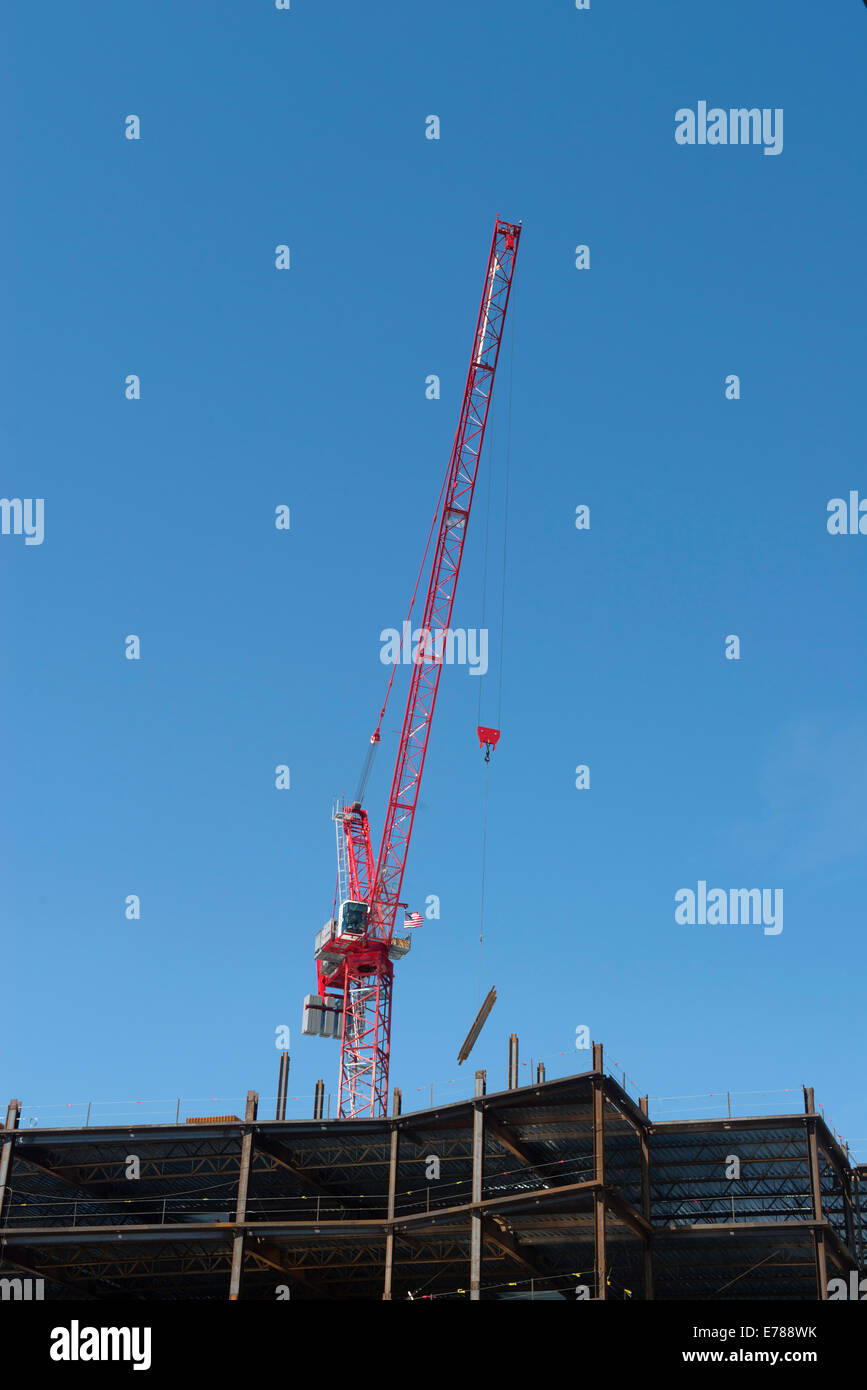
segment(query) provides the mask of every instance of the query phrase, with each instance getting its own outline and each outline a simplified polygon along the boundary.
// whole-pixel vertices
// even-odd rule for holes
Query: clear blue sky
[[[1,535],[4,734],[0,1095],[32,1103],[275,1093],[277,1024],[293,1029],[291,1093],[337,1084],[337,1044],[300,1037],[300,1001],[313,986],[312,937],[330,912],[335,867],[330,798],[351,793],[385,687],[378,633],[402,619],[454,431],[494,216],[524,221],[515,292],[510,514],[501,744],[492,763],[483,990],[496,983],[500,999],[468,1067],[453,1060],[477,1007],[483,768],[475,740],[478,681],[457,667],[444,676],[405,887],[412,905],[439,894],[443,917],[422,927],[396,977],[392,1079],[414,1105],[431,1079],[440,1097],[469,1089],[473,1064],[503,1084],[508,1033],[556,1073],[587,1068],[574,1029],[585,1023],[643,1090],[662,1097],[813,1084],[830,1120],[867,1157],[863,1072],[867,802],[864,625],[867,536],[828,536],[827,500],[867,486],[863,439],[865,6],[860,1],[734,0],[722,8],[681,0],[594,0],[586,13],[564,0],[397,3],[162,0],[141,5],[20,5],[6,15],[2,494],[46,499],[44,544]],[[675,111],[698,103],[784,109],[784,151],[676,144]],[[783,888],[784,930],[676,925],[673,894],[704,879],[710,886]],[[499,601],[509,350],[504,350],[494,409],[489,621]],[[487,473],[482,475],[453,622],[480,626]],[[367,805],[381,828],[397,718],[390,719]],[[482,718],[495,717],[497,652],[494,630]],[[123,399],[127,374],[141,376],[141,401]],[[590,764],[591,790],[574,789],[575,765]],[[278,504],[291,506],[291,532],[273,528]],[[592,507],[588,533],[572,524],[578,503]],[[724,399],[727,374],[740,375],[741,400]],[[140,662],[123,657],[129,633],[143,642]],[[273,787],[279,763],[291,767],[291,791]],[[128,114],[141,117],[141,140],[123,138]],[[424,398],[429,373],[442,377],[441,400]],[[291,246],[291,270],[274,269],[279,243]],[[723,657],[730,633],[741,636],[741,661]],[[573,266],[578,243],[591,246],[590,270]],[[130,893],[141,896],[141,921],[123,915]],[[440,116],[441,140],[425,139],[427,115]]]

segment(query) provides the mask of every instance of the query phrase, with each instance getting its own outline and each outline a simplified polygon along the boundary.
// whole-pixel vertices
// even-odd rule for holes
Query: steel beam
[[[71,1280],[62,1277],[40,1257],[39,1252],[22,1247],[18,1247],[13,1257],[7,1249],[3,1251],[2,1259],[4,1265],[18,1269],[27,1276],[43,1280],[46,1284],[51,1283],[67,1290],[76,1299],[84,1299],[117,1298],[116,1289],[108,1282],[102,1281],[96,1276],[87,1277],[86,1270],[84,1278]],[[76,1275],[80,1271],[76,1268]]]
[[[483,1238],[486,1244],[492,1247],[525,1270],[533,1278],[543,1280],[547,1277],[530,1258],[526,1249],[519,1244],[513,1231],[494,1218],[487,1216],[483,1218]]]
[[[247,1252],[251,1258],[258,1260],[267,1267],[274,1270],[288,1279],[292,1279],[310,1288],[311,1292],[321,1298],[329,1296],[319,1281],[311,1278],[306,1267],[297,1265],[291,1262],[282,1248],[263,1238],[253,1237],[248,1244]]]
[[[485,1119],[488,1135],[493,1138],[537,1176],[544,1186],[554,1185],[551,1176],[544,1173],[527,1153],[517,1135],[491,1110],[486,1110]]]
[[[270,1159],[277,1165],[289,1173],[303,1186],[308,1187],[317,1196],[328,1196],[332,1195],[328,1189],[322,1186],[295,1162],[293,1153],[276,1139],[257,1131],[256,1136],[256,1152]]]

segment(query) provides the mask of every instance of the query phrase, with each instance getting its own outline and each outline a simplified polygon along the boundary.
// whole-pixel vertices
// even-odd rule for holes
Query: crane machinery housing
[[[335,807],[338,872],[333,914],[315,938],[317,991],[305,997],[302,1032],[340,1039],[339,1118],[373,1117],[387,1114],[392,993],[394,964],[409,952],[411,936],[396,935],[398,911],[406,908],[401,891],[442,666],[442,652],[423,640],[415,657],[379,852],[374,862],[369,818],[361,803],[369,765],[381,736],[382,715],[370,742],[367,767],[357,799]],[[496,219],[459,420],[437,512],[438,529],[421,626],[423,634],[449,631],[522,226]],[[478,733],[490,752],[500,732],[481,728]],[[408,928],[419,924],[418,913],[404,922]]]

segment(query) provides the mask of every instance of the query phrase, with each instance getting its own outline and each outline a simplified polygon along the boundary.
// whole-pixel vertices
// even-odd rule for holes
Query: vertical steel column
[[[247,1093],[245,1116],[245,1127],[242,1139],[235,1221],[236,1226],[240,1225],[246,1220],[246,1208],[253,1147],[253,1131],[252,1126],[257,1117],[258,1105],[258,1094],[252,1090]],[[239,1296],[245,1241],[244,1231],[237,1231],[233,1240],[233,1245],[229,1299],[237,1300]]]
[[[814,1221],[821,1222],[823,1219],[814,1097],[813,1087],[804,1087],[805,1120],[808,1168],[809,1173]],[[820,1302],[828,1299],[826,1258],[824,1232],[814,1229],[814,1241],[818,1295]]]
[[[649,1225],[652,1221],[649,1136],[648,1128],[642,1125],[639,1131],[641,1174],[642,1212]],[[653,1271],[651,1238],[646,1237],[643,1242],[643,1258],[644,1292],[645,1300],[653,1301]],[[649,1115],[648,1096],[639,1097],[639,1108],[645,1116]]]
[[[482,1201],[482,1188],[484,1153],[484,1108],[480,1102],[486,1091],[486,1074],[483,1069],[475,1073],[475,1099],[473,1109],[472,1199],[473,1205]],[[473,1211],[470,1220],[470,1301],[479,1301],[480,1295],[482,1239],[482,1212]]]
[[[514,1032],[509,1039],[508,1071],[507,1080],[507,1089],[512,1090],[518,1088],[518,1070],[519,1066],[518,1047],[518,1037]]]
[[[399,1127],[394,1123],[391,1128],[390,1143],[388,1201],[387,1212],[388,1224],[386,1238],[385,1269],[383,1300],[390,1301],[392,1297],[394,1242],[394,1232],[393,1225],[395,1213],[396,1183],[399,1158]],[[395,1087],[392,1094],[392,1114],[395,1119],[401,1114],[402,1092]]]
[[[315,1082],[314,1107],[313,1119],[322,1119],[324,1108],[324,1080],[320,1079]]]
[[[290,1060],[288,1051],[281,1052],[278,1077],[278,1090],[276,1112],[275,1119],[280,1120],[285,1120]]]
[[[862,1217],[860,1194],[861,1182],[857,1172],[854,1177],[853,1184],[857,1230],[854,1252],[860,1269],[867,1265],[867,1241],[865,1241],[865,1223]]]
[[[593,1075],[592,1080],[593,1096],[594,1177],[599,1186],[594,1192],[594,1226],[597,1298],[605,1301],[607,1294],[606,1222],[604,1179],[604,1077],[602,1044],[592,1043]]]
[[[0,1227],[4,1222],[4,1211],[7,1189],[9,1185],[15,1132],[19,1125],[21,1105],[20,1100],[12,1099],[9,1103],[6,1116],[2,1144],[0,1148]]]
[[[536,1069],[536,1080],[538,1084],[544,1084],[546,1079],[546,1072],[545,1063],[539,1062]]]
[[[850,1152],[848,1143],[845,1144],[846,1168],[839,1168],[839,1172],[843,1201],[844,1217],[846,1236],[846,1243],[858,1264],[858,1249],[855,1224],[853,1183],[853,1177]]]
[[[852,1186],[851,1166],[844,1170],[840,1170],[841,1191],[843,1199],[844,1217],[846,1236],[846,1243],[857,1261],[857,1244],[855,1232],[854,1201]]]

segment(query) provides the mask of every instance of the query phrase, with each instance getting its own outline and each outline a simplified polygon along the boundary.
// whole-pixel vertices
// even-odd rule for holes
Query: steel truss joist
[[[60,1143],[54,1136],[37,1144],[22,1138],[16,1140],[15,1151],[16,1163],[31,1163],[62,1182],[82,1189],[124,1180],[127,1157],[131,1152],[140,1155],[142,1180],[174,1179],[179,1168],[185,1169],[188,1176],[237,1176],[239,1150],[231,1148],[230,1140],[241,1143],[238,1128],[218,1141],[211,1140],[206,1143],[190,1143],[185,1137],[174,1142],[163,1137],[155,1139],[138,1129],[132,1129],[125,1134],[105,1142],[117,1146],[117,1154],[70,1158],[62,1152],[73,1145]],[[148,1151],[159,1143],[167,1151],[157,1154]]]

